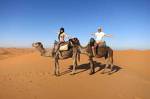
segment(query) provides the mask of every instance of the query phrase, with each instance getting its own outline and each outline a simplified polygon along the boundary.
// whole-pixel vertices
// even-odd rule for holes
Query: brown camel
[[[56,42],[55,40],[54,46],[51,52],[47,51],[46,50],[43,46],[44,45],[40,42],[33,43],[32,46],[38,50],[41,54],[41,56],[46,56],[53,57],[55,62],[55,64],[54,75],[59,76],[60,76],[59,67],[59,60],[71,58],[73,59],[73,69],[71,74],[75,74],[75,69],[77,65],[77,58],[79,62],[80,61],[80,57],[79,44],[80,44],[78,39],[76,38],[72,38],[71,40],[70,38],[68,42],[64,42],[68,44],[68,50],[62,51],[56,51],[58,44],[57,40]]]
[[[92,42],[89,42],[87,46],[83,47],[82,47],[80,44],[81,54],[85,54],[88,55],[89,59],[90,67],[90,74],[91,74],[95,73],[94,64],[93,58],[103,58],[104,56],[106,64],[106,65],[102,73],[105,73],[105,71],[109,66],[110,64],[111,66],[111,70],[109,71],[112,71],[113,65],[113,51],[110,47],[106,46],[98,46],[97,48],[97,52],[95,56],[93,56],[92,47]]]

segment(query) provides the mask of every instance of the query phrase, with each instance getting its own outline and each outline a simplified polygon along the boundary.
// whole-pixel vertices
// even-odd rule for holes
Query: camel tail
[[[113,51],[109,46],[108,52],[108,56],[107,57],[109,58],[109,62],[112,64],[114,63],[113,55]]]
[[[80,53],[77,54],[78,60],[80,63]]]
[[[111,58],[111,62],[113,65],[114,62],[113,55]]]
[[[113,54],[113,49],[110,54],[110,61],[112,65],[114,63]]]

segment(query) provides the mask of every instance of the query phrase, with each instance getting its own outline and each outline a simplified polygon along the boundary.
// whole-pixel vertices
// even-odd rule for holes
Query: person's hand
[[[59,30],[58,32],[55,33],[58,34],[59,34]]]
[[[107,34],[104,36],[111,37],[113,36],[111,34]]]
[[[111,33],[109,36],[110,37],[112,37]]]

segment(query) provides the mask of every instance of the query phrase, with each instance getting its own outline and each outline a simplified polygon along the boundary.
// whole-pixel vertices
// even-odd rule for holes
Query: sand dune
[[[36,50],[29,48],[0,48],[0,60],[3,59],[10,58],[11,57],[20,55],[34,52]]]
[[[116,67],[121,68],[117,71],[110,75],[106,74],[101,74],[101,70],[98,69],[103,66],[104,60],[102,59],[94,59],[97,61],[96,66],[96,73],[92,75],[88,75],[89,69],[88,60],[86,56],[84,55],[81,56],[81,61],[77,69],[77,75],[70,75],[70,67],[72,63],[71,59],[64,60],[60,61],[60,66],[61,76],[56,78],[53,74],[53,59],[46,57],[42,57],[38,52],[26,51],[21,54],[17,54],[16,49],[13,49],[16,54],[13,54],[13,57],[11,57],[9,50],[5,51],[0,50],[0,54],[2,58],[0,61],[0,99],[150,99],[150,93],[149,95],[150,89],[150,51],[139,51],[135,50],[119,51],[114,51],[114,63]],[[8,56],[4,60],[3,56],[7,52]],[[98,63],[101,62],[101,64]]]

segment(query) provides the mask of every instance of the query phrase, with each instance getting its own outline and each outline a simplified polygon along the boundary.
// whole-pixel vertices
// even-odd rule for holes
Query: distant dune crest
[[[0,48],[0,61],[2,59],[6,59],[7,58],[16,56],[24,54],[26,54],[34,52],[36,50],[29,48]]]

